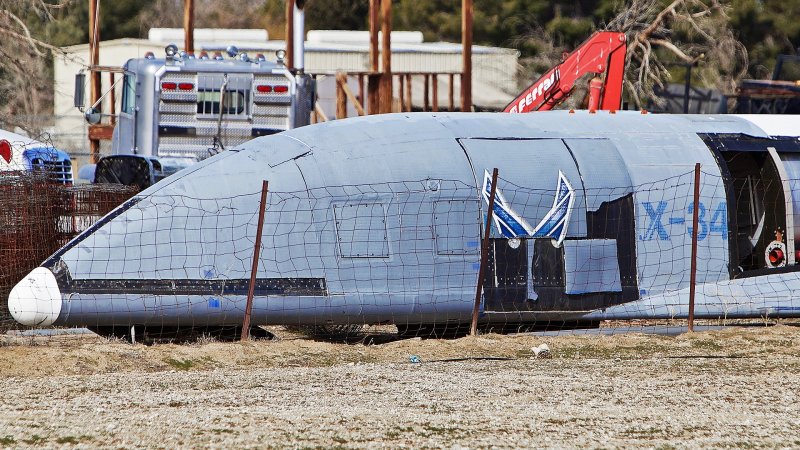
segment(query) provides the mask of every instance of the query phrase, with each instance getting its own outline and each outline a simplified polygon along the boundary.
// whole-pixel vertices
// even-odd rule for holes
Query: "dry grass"
[[[452,340],[402,340],[379,345],[341,344],[313,341],[277,328],[282,340],[241,343],[202,342],[189,345],[132,345],[84,336],[32,341],[28,338],[7,338],[0,350],[0,428],[0,447],[181,447],[185,448],[302,447],[374,448],[379,447],[534,447],[675,448],[684,447],[775,448],[800,446],[800,411],[795,388],[800,378],[800,328],[781,325],[769,327],[741,327],[669,337],[634,334],[607,336],[574,336],[490,335]],[[550,359],[532,358],[531,348],[547,342],[553,355]],[[417,355],[422,363],[408,362],[411,355]]]

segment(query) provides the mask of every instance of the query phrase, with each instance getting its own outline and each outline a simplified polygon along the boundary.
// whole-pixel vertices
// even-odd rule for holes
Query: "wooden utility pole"
[[[370,73],[368,77],[368,114],[377,114],[380,109],[379,97],[381,77],[379,73],[379,38],[378,40],[380,19],[379,12],[380,12],[381,0],[369,0],[369,22],[370,44],[369,58],[370,68]]]
[[[185,39],[184,49],[187,54],[194,54],[194,0],[184,0],[184,19],[183,23]]]
[[[391,58],[392,54],[391,49],[392,13],[392,0],[381,0],[382,24],[382,47],[381,51],[382,73],[380,95],[380,113],[391,113],[393,100],[393,79],[391,67]]]
[[[290,69],[294,68],[294,48],[293,44],[294,40],[294,10],[295,0],[286,0],[286,9],[285,13],[286,25],[285,31],[286,35],[285,40],[286,44],[285,66]]]
[[[370,71],[374,73],[379,71],[379,39],[380,15],[381,0],[369,0],[369,22],[370,44],[369,57]]]
[[[90,83],[90,105],[94,105],[101,97],[101,73],[96,70],[99,65],[99,45],[100,41],[99,18],[99,0],[89,0],[89,35]],[[92,163],[96,163],[99,159],[99,154],[100,144],[98,139],[90,137],[90,157]]]
[[[472,39],[473,7],[473,0],[462,0],[462,52],[463,64],[461,82],[461,111],[471,111],[472,103]]]

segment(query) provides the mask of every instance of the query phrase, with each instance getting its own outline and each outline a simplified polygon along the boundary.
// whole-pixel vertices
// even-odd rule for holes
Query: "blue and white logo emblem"
[[[556,240],[556,246],[560,246],[565,238],[569,220],[571,214],[575,196],[574,189],[560,170],[555,198],[552,207],[536,227],[532,227],[527,221],[514,211],[503,195],[500,189],[496,189],[493,213],[493,218],[495,225],[501,234],[507,238],[540,238],[549,237]],[[491,174],[485,170],[482,194],[484,199],[488,204],[491,191]]]

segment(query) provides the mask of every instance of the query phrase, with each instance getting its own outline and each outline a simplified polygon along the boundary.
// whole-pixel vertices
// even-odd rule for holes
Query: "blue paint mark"
[[[647,294],[647,290],[645,289],[640,289],[639,292],[640,297],[646,296]]]
[[[480,267],[480,263],[473,263],[472,265],[472,269],[476,271],[479,271]]]
[[[722,240],[728,240],[727,207],[726,201],[718,203],[710,222],[707,218],[707,207],[700,201],[698,208],[698,222],[699,228],[698,241],[702,241],[711,234],[718,234]],[[647,215],[647,229],[644,234],[639,236],[641,241],[660,240],[669,240],[670,236],[662,220],[665,212],[670,207],[667,201],[656,202],[643,202],[642,204]],[[690,235],[694,234],[691,224],[691,220],[694,210],[694,204],[690,203],[686,209],[686,217],[666,217],[667,225],[686,226],[685,232]],[[675,233],[675,229],[670,230]]]
[[[208,303],[208,307],[211,308],[219,308],[221,307],[221,303],[219,299],[215,298],[209,298]]]
[[[655,209],[652,202],[643,202],[643,206],[650,220],[649,225],[644,235],[640,236],[640,240],[647,241],[652,240],[656,234],[659,240],[670,240],[669,235],[661,222],[663,214],[667,208],[667,202],[663,201],[660,201]]]
[[[466,247],[471,248],[475,248],[479,246],[479,242],[477,241],[467,241],[466,243]]]

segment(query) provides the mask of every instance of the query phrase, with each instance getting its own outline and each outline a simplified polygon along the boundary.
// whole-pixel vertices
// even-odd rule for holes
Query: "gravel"
[[[800,447],[800,403],[796,395],[800,372],[800,329],[778,325],[770,328],[741,328],[673,337],[635,335],[578,337],[488,336],[455,340],[407,340],[372,346],[318,342],[292,337],[276,342],[135,346],[93,338],[50,340],[46,346],[8,342],[0,350],[0,446],[11,448],[251,448],[280,447],[305,448],[460,448],[563,447],[616,448],[785,448]],[[530,348],[547,342],[553,358],[534,358]],[[421,363],[409,363],[409,355],[418,355]],[[436,362],[465,357],[474,359]]]

